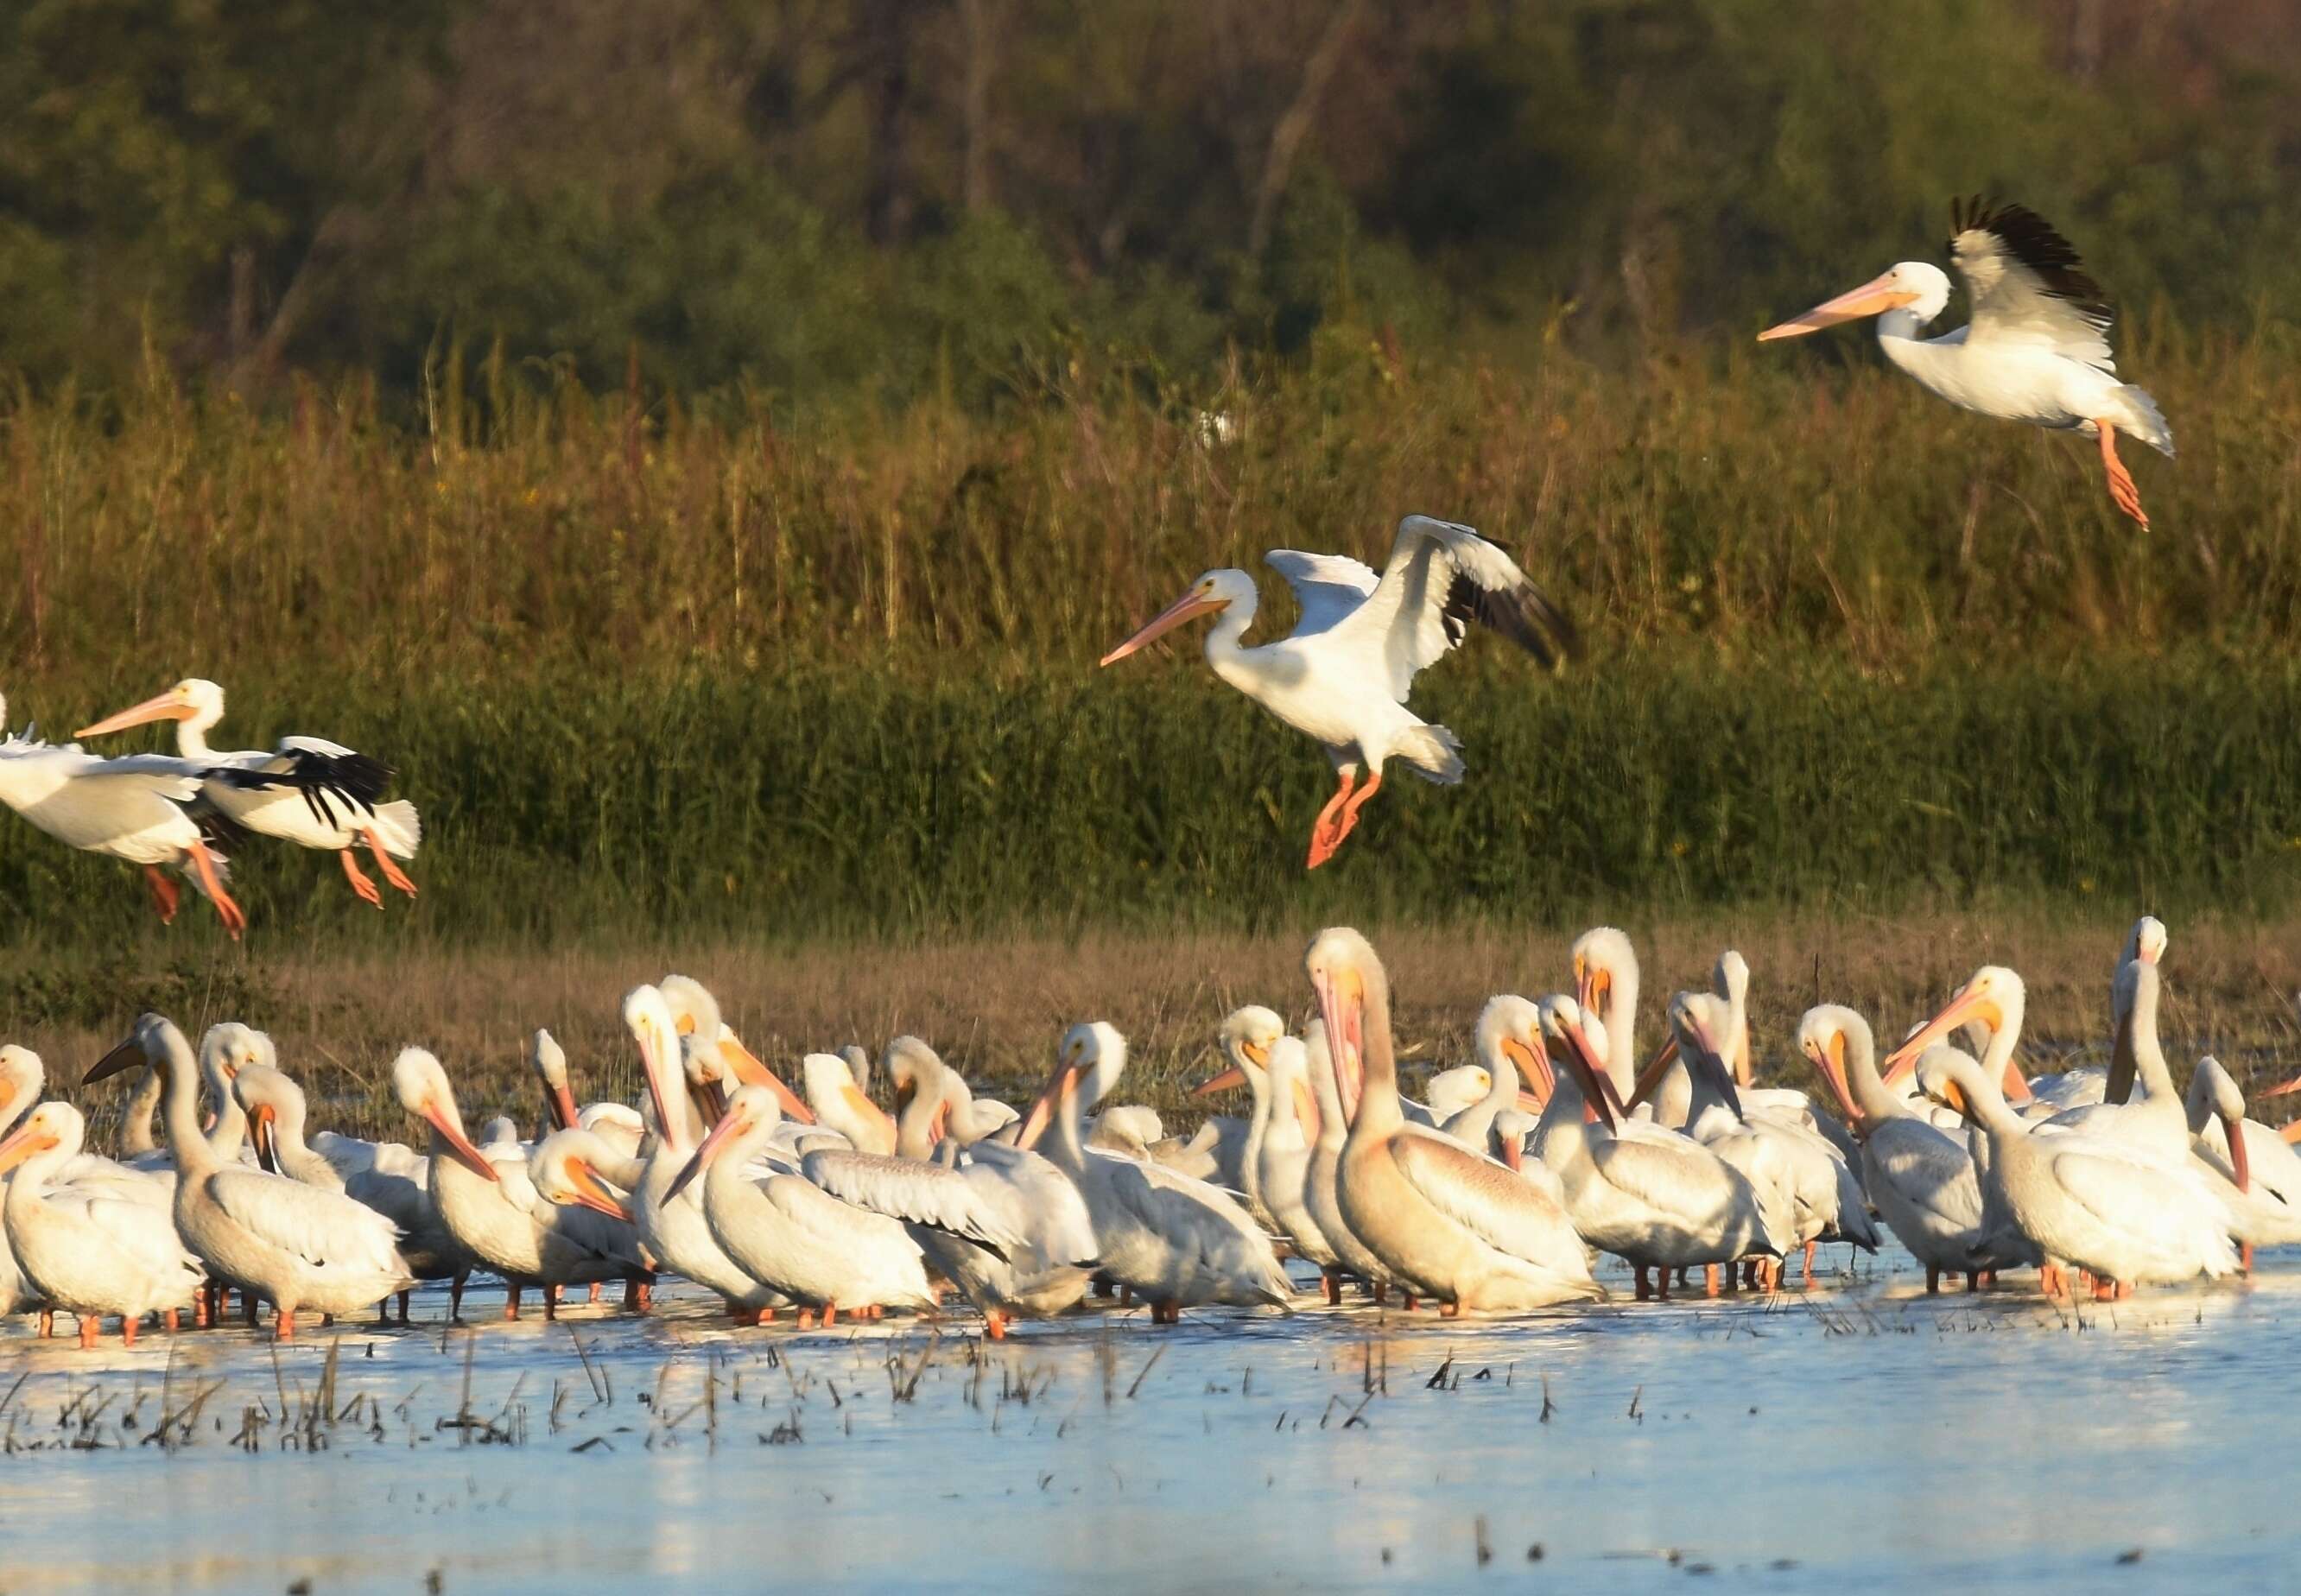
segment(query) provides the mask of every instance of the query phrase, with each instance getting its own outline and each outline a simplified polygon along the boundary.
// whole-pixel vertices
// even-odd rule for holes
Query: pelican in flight
[[[1851,320],[1878,315],[1878,335],[1886,357],[1930,391],[1962,409],[2097,439],[2113,502],[2146,530],[2149,524],[2132,477],[2116,454],[2120,430],[2171,458],[2173,437],[2155,399],[2140,387],[2120,382],[2106,337],[2114,314],[2099,285],[2086,272],[2074,247],[2038,214],[2018,204],[1987,205],[1978,199],[1954,205],[1949,251],[1965,283],[1972,306],[1967,326],[1930,339],[1918,335],[1945,309],[1951,290],[1947,275],[1929,262],[1903,261],[1876,279],[1759,334],[1760,342],[1795,337]]]
[[[1251,575],[1232,567],[1206,571],[1173,604],[1100,660],[1107,667],[1192,618],[1219,613],[1203,648],[1214,673],[1284,722],[1324,744],[1339,783],[1314,824],[1307,864],[1314,869],[1331,858],[1381,785],[1385,761],[1396,756],[1428,781],[1446,785],[1460,782],[1465,770],[1453,731],[1422,721],[1405,707],[1414,678],[1462,641],[1472,620],[1500,632],[1551,667],[1561,664],[1576,648],[1573,627],[1503,550],[1466,526],[1417,514],[1401,521],[1387,564],[1380,575],[1352,557],[1273,550],[1265,560],[1293,589],[1301,614],[1293,633],[1251,648],[1241,642],[1258,614],[1258,589]],[[1352,790],[1362,770],[1368,780]]]
[[[235,772],[302,778],[303,791],[271,787],[250,790],[213,774],[202,786],[202,797],[244,830],[338,855],[352,890],[364,900],[381,909],[381,894],[359,865],[354,849],[363,844],[371,852],[388,883],[413,898],[418,889],[394,861],[414,856],[422,834],[417,811],[410,802],[381,802],[393,773],[374,759],[323,739],[285,737],[274,750],[214,751],[205,736],[224,716],[224,690],[213,681],[197,678],[185,680],[166,692],[78,731],[76,737],[95,739],[160,720],[176,721],[179,755],[213,773]]]
[[[162,866],[182,868],[213,905],[228,933],[237,941],[247,924],[246,915],[225,889],[226,845],[236,831],[230,818],[207,798],[211,790],[278,798],[285,789],[303,788],[317,799],[327,781],[310,773],[210,768],[184,758],[150,755],[103,759],[73,745],[54,746],[22,736],[0,740],[0,800],[39,830],[79,850],[107,855],[141,866],[164,924],[172,922],[180,904],[180,892]]]

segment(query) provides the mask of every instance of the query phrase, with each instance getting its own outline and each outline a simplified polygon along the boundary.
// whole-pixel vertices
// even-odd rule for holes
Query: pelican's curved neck
[[[1639,973],[1635,964],[1611,972],[1603,1019],[1608,1042],[1607,1071],[1620,1099],[1625,1102],[1635,1093],[1638,1067],[1634,1034],[1639,990]]]
[[[1250,594],[1231,600],[1215,618],[1204,638],[1203,651],[1209,664],[1220,673],[1226,664],[1235,664],[1245,651],[1242,639],[1257,615],[1257,600]]]
[[[1318,1148],[1327,1152],[1338,1152],[1346,1141],[1349,1128],[1344,1118],[1330,1055],[1322,1044],[1305,1063],[1320,1116]]]
[[[213,751],[206,734],[221,719],[221,712],[204,712],[177,723],[177,740],[180,754],[187,759],[205,760],[212,756]]]
[[[160,1103],[163,1090],[163,1081],[158,1071],[147,1065],[141,1075],[126,1107],[122,1126],[121,1144],[124,1152],[131,1157],[150,1153],[156,1148],[152,1130],[153,1116]]]
[[[178,1037],[165,1040],[166,1057],[153,1062],[164,1076],[162,1106],[163,1129],[180,1177],[205,1173],[220,1166],[221,1160],[198,1124],[197,1065],[189,1049]]]
[[[1865,1124],[1912,1116],[1906,1100],[1885,1086],[1877,1067],[1874,1038],[1864,1029],[1845,1031],[1845,1065],[1853,1099]]]
[[[898,1116],[896,1153],[901,1157],[925,1161],[933,1152],[932,1124],[947,1100],[950,1073],[943,1067],[924,1067],[915,1061],[911,1065],[914,1092]]]
[[[1397,1090],[1397,1074],[1386,978],[1377,968],[1368,967],[1363,973],[1363,1043],[1361,1091],[1351,1134],[1352,1140],[1385,1138],[1402,1128],[1405,1121]]]
[[[1960,1081],[1970,1102],[1970,1116],[1993,1139],[2020,1138],[2028,1136],[2029,1127],[2013,1113],[1998,1083],[1999,1074],[1985,1065],[1977,1078]]]

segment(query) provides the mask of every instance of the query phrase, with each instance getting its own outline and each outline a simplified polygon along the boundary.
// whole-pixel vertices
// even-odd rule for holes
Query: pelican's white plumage
[[[396,1245],[397,1231],[382,1216],[339,1193],[306,1187],[289,1178],[221,1164],[198,1131],[194,1058],[180,1032],[162,1015],[146,1015],[133,1038],[88,1073],[94,1081],[133,1065],[137,1055],[163,1074],[163,1124],[178,1164],[172,1212],[183,1244],[206,1265],[211,1274],[274,1302],[277,1333],[281,1340],[293,1337],[297,1311],[306,1307],[331,1316],[359,1312],[411,1283],[413,1278]]]
[[[9,1252],[32,1291],[50,1307],[79,1315],[81,1347],[93,1346],[99,1315],[121,1316],[124,1339],[132,1345],[138,1319],[147,1313],[173,1311],[190,1303],[201,1280],[198,1260],[185,1249],[168,1207],[121,1194],[110,1184],[52,1185],[57,1174],[81,1155],[86,1124],[79,1110],[58,1100],[38,1106],[15,1132],[0,1143],[0,1172],[14,1171],[6,1183],[0,1215]]]
[[[1877,279],[1760,334],[1761,341],[1797,336],[1843,322],[1876,315],[1880,346],[1889,360],[1930,391],[1959,407],[2098,439],[2113,499],[2119,509],[2146,527],[2137,489],[2115,451],[2120,430],[2171,457],[2173,437],[2152,396],[2119,380],[2107,339],[2113,312],[2069,242],[2037,213],[2020,205],[1986,205],[1977,201],[1954,207],[1950,253],[1966,284],[1971,305],[1969,324],[1939,338],[1921,338],[1919,331],[1947,308],[1948,276],[1929,262],[1902,261]]]
[[[1113,1026],[1099,1022],[1073,1025],[1066,1034],[1052,1076],[1025,1117],[1020,1140],[1027,1147],[1052,1122],[1046,1157],[1078,1188],[1092,1223],[1101,1273],[1152,1304],[1155,1319],[1175,1323],[1182,1308],[1209,1304],[1288,1306],[1293,1290],[1267,1238],[1239,1204],[1217,1188],[1153,1162],[1089,1149],[1081,1140],[1084,1100],[1107,1095],[1125,1067],[1125,1040]]]
[[[1572,627],[1503,550],[1460,523],[1412,514],[1402,520],[1382,573],[1346,556],[1275,549],[1265,559],[1293,589],[1301,614],[1294,631],[1283,639],[1247,648],[1241,641],[1258,613],[1258,589],[1251,575],[1232,567],[1206,571],[1176,601],[1101,660],[1108,666],[1194,616],[1220,612],[1203,645],[1214,673],[1285,723],[1324,744],[1337,773],[1338,787],[1314,826],[1309,863],[1314,868],[1332,856],[1381,782],[1385,761],[1396,756],[1429,781],[1452,785],[1465,771],[1454,732],[1420,720],[1405,707],[1415,677],[1461,641],[1471,620],[1498,631],[1548,664],[1561,661],[1573,648]],[[1352,792],[1362,769],[1368,784]]]
[[[1408,1124],[1399,1106],[1386,973],[1372,947],[1356,931],[1333,927],[1313,940],[1304,964],[1318,1001],[1351,1126],[1337,1170],[1337,1191],[1343,1218],[1395,1277],[1439,1299],[1447,1312],[1501,1312],[1605,1297],[1589,1273],[1587,1252],[1564,1209],[1552,1194],[1438,1132]]]
[[[224,690],[213,681],[193,677],[155,698],[79,731],[79,738],[103,736],[159,720],[176,721],[179,753],[209,773],[202,786],[202,797],[246,831],[338,855],[347,880],[361,898],[381,908],[381,894],[359,866],[354,849],[367,847],[389,884],[413,898],[418,890],[394,861],[414,856],[422,838],[420,820],[413,804],[381,799],[393,773],[380,762],[321,738],[287,737],[272,750],[215,751],[206,739],[224,714]],[[295,779],[296,787],[245,785],[248,774]]]

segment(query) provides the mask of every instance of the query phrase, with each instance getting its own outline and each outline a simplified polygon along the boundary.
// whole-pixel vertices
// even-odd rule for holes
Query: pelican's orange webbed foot
[[[2141,506],[2137,485],[2117,454],[2114,425],[2107,421],[2102,420],[2096,422],[2110,494],[2116,506],[2146,531],[2151,523]]]
[[[383,906],[380,892],[372,880],[362,872],[353,850],[347,848],[339,852],[339,857],[344,872],[354,891],[362,900],[381,910]]]
[[[172,924],[180,907],[180,890],[157,866],[146,865],[144,868],[144,873],[163,925]]]
[[[418,895],[416,884],[402,872],[389,854],[376,831],[369,827],[362,834],[387,882],[411,898]]]
[[[189,845],[188,852],[202,883],[229,935],[235,940],[238,940],[247,923],[245,914],[224,889],[213,856],[204,844],[196,840]]]

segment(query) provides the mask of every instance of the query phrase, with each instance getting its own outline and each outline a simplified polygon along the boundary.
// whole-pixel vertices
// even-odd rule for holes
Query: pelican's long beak
[[[1676,1033],[1667,1035],[1658,1049],[1635,1079],[1633,1091],[1625,1107],[1633,1111],[1657,1090],[1669,1067],[1678,1057],[1678,1044]]]
[[[2229,1148],[2233,1184],[2239,1193],[2248,1192],[2250,1184],[2249,1157],[2242,1132],[2243,1116],[2220,1115]]]
[[[605,1215],[628,1222],[632,1217],[629,1209],[600,1180],[590,1166],[581,1157],[570,1157],[565,1165],[568,1181],[576,1204]]]
[[[29,1123],[0,1143],[0,1174],[12,1170],[29,1157],[58,1146],[58,1140],[54,1134],[34,1124]]]
[[[139,1038],[130,1037],[109,1051],[84,1073],[81,1082],[83,1086],[90,1085],[147,1063]]]
[[[2263,1097],[2273,1097],[2295,1094],[2301,1091],[2301,1075],[2297,1075],[2293,1079],[2256,1094]]]
[[[1555,1072],[1547,1057],[1515,1039],[1506,1037],[1501,1044],[1504,1056],[1511,1061],[1527,1089],[1519,1093],[1518,1103],[1520,1109],[1540,1116],[1555,1090]]]
[[[751,1122],[738,1115],[730,1115],[721,1120],[706,1137],[693,1156],[666,1191],[665,1202],[670,1201],[717,1158],[727,1145],[743,1130],[749,1128]]]
[[[1192,1097],[1203,1097],[1248,1085],[1247,1078],[1243,1069],[1232,1065],[1203,1082],[1192,1090]]]
[[[896,1127],[892,1119],[857,1087],[849,1083],[841,1088],[841,1095],[848,1107],[866,1122],[881,1128],[891,1142],[896,1134]]]
[[[81,729],[73,735],[82,739],[105,735],[163,719],[187,720],[194,713],[193,709],[172,690]]]
[[[1827,1048],[1808,1045],[1806,1051],[1807,1057],[1831,1088],[1851,1128],[1860,1134],[1863,1123],[1862,1116],[1852,1096],[1843,1058],[1844,1037],[1842,1032],[1833,1032]]]
[[[268,1174],[281,1174],[278,1153],[276,1134],[273,1126],[275,1112],[270,1104],[260,1104],[248,1116],[248,1132],[260,1167]]]
[[[1916,293],[1893,286],[1891,272],[1862,286],[1817,305],[1797,316],[1779,323],[1757,335],[1761,342],[1799,336],[1909,305],[1918,297]]]
[[[552,1089],[547,1095],[547,1106],[555,1131],[577,1128],[580,1119],[580,1113],[571,1089],[565,1084]]]
[[[468,1139],[463,1132],[438,1105],[427,1100],[421,1111],[422,1116],[448,1143],[458,1160],[488,1181],[499,1183],[499,1177],[492,1165]]]
[[[1067,1099],[1075,1090],[1083,1069],[1083,1064],[1067,1060],[1058,1060],[1046,1082],[1025,1113],[1015,1145],[1025,1151],[1033,1148],[1050,1123],[1058,1103]]]
[[[1322,970],[1312,978],[1319,1005],[1344,1118],[1354,1121],[1363,1090],[1363,991],[1345,995],[1331,973]]]
[[[1207,597],[1194,589],[1176,601],[1127,639],[1102,657],[1099,663],[1100,666],[1107,666],[1134,653],[1173,629],[1201,614],[1226,607],[1227,600]]]
[[[1914,1070],[1916,1060],[1929,1047],[1941,1040],[1970,1019],[1979,1018],[1994,1032],[2003,1025],[2003,1013],[1992,998],[1967,984],[1937,1015],[1889,1055],[1880,1071],[1882,1081],[1890,1087]],[[2022,1096],[2028,1096],[2025,1082]]]
[[[1971,1116],[1970,1105],[1963,1090],[1954,1080],[1944,1080],[1937,1092],[1924,1092],[1929,1099],[1970,1121]]]
[[[1610,1076],[1589,1043],[1580,1024],[1560,1016],[1560,1027],[1569,1045],[1567,1063],[1585,1097],[1586,1119],[1602,1123],[1611,1131],[1627,1114],[1615,1100],[1616,1094]]]
[[[769,1067],[750,1052],[731,1032],[720,1037],[717,1046],[731,1072],[741,1083],[765,1085],[774,1093],[784,1116],[803,1124],[815,1125],[817,1118],[806,1103]]]
[[[929,1120],[926,1134],[930,1145],[938,1144],[948,1133],[950,1109],[949,1101],[938,1101]]]
[[[1707,1024],[1695,1015],[1689,1014],[1686,1017],[1700,1056],[1696,1062],[1711,1079],[1709,1082],[1737,1120],[1745,1118],[1737,1088],[1732,1073],[1720,1050],[1718,1039],[1711,1034]]]

